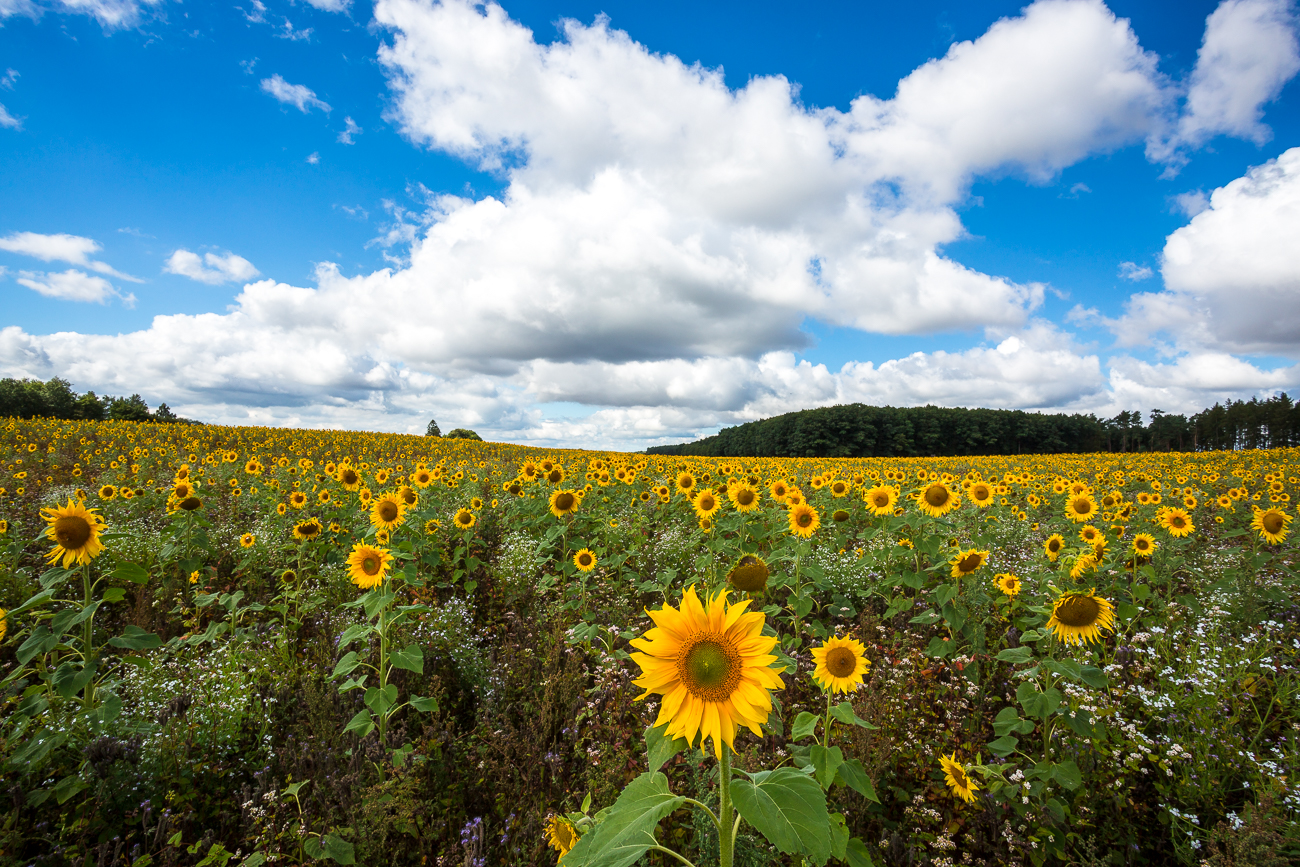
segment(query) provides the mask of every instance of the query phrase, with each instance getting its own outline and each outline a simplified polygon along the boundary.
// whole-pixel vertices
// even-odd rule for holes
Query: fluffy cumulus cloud
[[[208,252],[202,256],[184,249],[178,249],[168,259],[164,265],[164,271],[186,277],[193,280],[211,285],[219,285],[224,283],[248,281],[261,274],[247,259],[229,252],[224,255]]]
[[[133,295],[122,296],[110,282],[104,278],[73,269],[62,272],[54,273],[19,271],[18,283],[45,296],[63,300],[82,302],[107,303],[111,298],[120,297],[126,306],[134,306],[135,299]]]
[[[339,425],[422,431],[428,417],[513,439],[575,444],[638,445],[795,408],[848,401],[1089,409],[1110,407],[1119,381],[1094,352],[1036,317],[1046,286],[979,272],[943,255],[944,245],[965,236],[957,211],[974,177],[1012,174],[1040,182],[1087,156],[1137,143],[1169,150],[1185,92],[1163,76],[1128,24],[1098,0],[1041,0],[913,71],[890,96],[862,95],[844,111],[805,105],[784,76],[761,76],[730,90],[721,73],[653,52],[599,17],[590,25],[563,21],[563,39],[545,45],[499,6],[459,0],[378,0],[374,17],[387,36],[378,56],[393,92],[389,118],[415,146],[450,153],[504,178],[504,193],[483,199],[431,196],[427,214],[402,217],[392,234],[410,249],[392,268],[356,276],[322,264],[313,288],[266,280],[247,284],[228,313],[157,317],[148,330],[116,336],[31,335],[15,327],[0,331],[0,373],[63,374],[84,387],[133,392],[146,383],[186,414],[218,421]],[[797,359],[807,320],[882,334],[984,333],[984,344],[962,352],[921,353],[882,363],[850,363],[837,370]],[[1226,87],[1256,106],[1275,92],[1259,83],[1286,72],[1228,74],[1238,37],[1207,37],[1203,74],[1191,92]],[[177,250],[167,270],[210,283],[252,280],[257,271],[243,258]],[[1255,136],[1258,117],[1244,126],[1204,100],[1188,100],[1189,126]],[[308,88],[274,75],[261,81],[263,91],[300,111],[331,109]],[[1180,388],[1180,360],[1172,371],[1134,362],[1121,375],[1145,388]],[[546,418],[547,404],[586,404],[584,418]],[[1188,229],[1230,206],[1218,190]],[[1163,268],[1168,283],[1179,259],[1168,250]],[[348,118],[343,143],[360,132]]]
[[[99,252],[103,249],[100,243],[90,238],[63,233],[45,235],[32,232],[16,232],[0,238],[0,250],[48,261],[60,261],[87,268],[93,271],[133,282],[142,282],[137,278],[118,272],[105,262],[92,259],[91,255]]]

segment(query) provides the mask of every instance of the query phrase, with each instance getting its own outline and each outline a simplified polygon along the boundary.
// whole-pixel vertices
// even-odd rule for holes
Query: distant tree
[[[426,436],[433,437],[442,437],[441,432],[436,420],[431,419],[426,430]]]
[[[75,418],[86,420],[104,420],[107,412],[106,402],[101,400],[93,391],[89,391],[77,399],[74,410]]]
[[[36,380],[7,378],[0,381],[0,417],[7,416],[27,419],[48,415],[48,401],[44,384]]]
[[[128,398],[111,398],[108,409],[108,417],[113,420],[124,421],[148,421],[150,417],[150,412],[147,404],[139,394],[134,394]]]
[[[46,411],[49,416],[66,420],[75,418],[75,412],[78,396],[73,390],[69,381],[58,377],[54,377],[44,384]]]
[[[473,431],[468,429],[459,428],[453,430],[446,434],[446,438],[466,439],[482,441],[481,437]]]
[[[161,422],[178,422],[182,420],[177,416],[174,413],[164,401],[152,414],[152,418],[156,421]]]

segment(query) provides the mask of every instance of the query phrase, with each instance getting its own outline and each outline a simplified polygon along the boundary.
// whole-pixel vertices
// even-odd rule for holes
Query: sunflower
[[[1104,598],[1095,596],[1095,590],[1090,590],[1086,594],[1080,591],[1064,593],[1054,604],[1051,617],[1046,628],[1055,634],[1058,639],[1068,645],[1086,642],[1100,643],[1100,630],[1114,631],[1114,605]]]
[[[539,474],[539,470],[536,464],[530,461],[524,463],[520,469],[520,476],[525,480],[529,482],[535,481]]]
[[[707,488],[702,488],[694,496],[692,503],[696,516],[701,519],[710,518],[721,508],[721,503],[713,491]]]
[[[111,484],[105,484],[99,489],[98,494],[99,498],[105,500],[111,500],[115,498],[117,494],[117,490],[115,486]]]
[[[593,552],[586,548],[583,548],[576,553],[573,558],[573,562],[576,568],[581,572],[586,573],[592,571],[597,564],[597,559]]]
[[[1271,508],[1266,510],[1256,510],[1254,514],[1250,525],[1251,529],[1256,530],[1264,540],[1270,544],[1280,544],[1288,534],[1288,525],[1294,519],[1278,508]]]
[[[348,576],[358,588],[370,590],[381,585],[387,573],[392,557],[386,549],[372,547],[363,543],[356,543],[346,561],[349,568]]]
[[[1085,492],[1081,492],[1072,496],[1067,503],[1065,509],[1066,516],[1076,522],[1083,522],[1092,518],[1098,511],[1097,501],[1089,494]]]
[[[833,512],[831,517],[834,522],[841,523],[848,521],[851,516],[847,510],[839,509]]]
[[[838,498],[846,497],[850,493],[851,489],[850,484],[843,480],[832,481],[829,487],[833,497]]]
[[[1103,534],[1095,527],[1091,525],[1086,525],[1079,531],[1079,538],[1085,543],[1089,545],[1094,545],[1103,540]]]
[[[332,500],[332,495],[330,491],[325,489],[323,489],[318,492],[317,498],[319,503],[323,504],[327,504]]]
[[[992,504],[994,499],[994,491],[991,485],[984,482],[976,482],[967,490],[967,494],[972,503],[982,508],[986,507]]]
[[[898,490],[891,486],[875,486],[864,493],[864,501],[876,516],[889,514],[893,509],[898,499]]]
[[[1194,526],[1188,513],[1184,509],[1171,508],[1165,510],[1159,518],[1159,524],[1163,527],[1173,536],[1177,538],[1185,537],[1194,531]]]
[[[294,491],[290,494],[288,502],[291,507],[295,509],[303,509],[307,503],[307,495],[301,491]]]
[[[918,508],[923,512],[934,517],[939,517],[956,508],[960,502],[960,497],[942,482],[937,481],[930,484],[917,495]]]
[[[359,472],[348,464],[344,463],[338,467],[335,477],[338,482],[343,485],[345,489],[351,492],[358,491],[362,483],[362,478]]]
[[[255,544],[256,538],[252,532],[242,534],[239,540],[241,547],[246,548],[250,548]]]
[[[778,502],[783,502],[789,492],[789,485],[783,480],[779,480],[772,483],[769,487],[769,493],[772,498]]]
[[[1060,534],[1053,534],[1045,540],[1044,547],[1046,555],[1051,562],[1055,562],[1064,546],[1065,540]]]
[[[573,823],[563,816],[551,816],[547,821],[544,828],[544,832],[548,845],[557,851],[561,860],[574,846],[579,839],[579,835]]]
[[[1150,557],[1157,546],[1156,540],[1152,535],[1143,533],[1136,534],[1132,541],[1132,551],[1137,555],[1141,557]]]
[[[790,533],[805,538],[810,538],[820,525],[820,517],[815,508],[805,502],[791,507],[788,517]]]
[[[1020,579],[1011,573],[1000,573],[995,576],[995,587],[1008,597],[1013,597],[1019,594],[1021,583]]]
[[[728,581],[735,589],[751,593],[759,593],[765,589],[770,575],[769,567],[763,559],[755,555],[747,554],[742,556],[728,574]]]
[[[2,642],[6,636],[8,627],[7,620],[7,612],[5,608],[0,608],[0,642]]]
[[[971,778],[963,765],[956,761],[955,751],[951,756],[940,756],[940,762],[946,783],[953,794],[961,798],[968,803],[973,803],[975,799],[974,792],[980,789]]]
[[[949,562],[952,568],[950,573],[952,578],[960,578],[971,574],[986,563],[990,555],[990,551],[981,551],[974,549],[958,552]]]
[[[773,708],[770,690],[784,687],[777,670],[770,667],[776,658],[771,652],[779,638],[761,635],[766,618],[762,612],[747,612],[748,600],[729,606],[726,591],[721,591],[702,603],[692,584],[683,595],[680,610],[665,604],[662,609],[646,612],[657,625],[630,643],[640,651],[630,657],[642,668],[642,676],[632,682],[646,690],[637,700],[657,693],[664,697],[654,726],[664,725],[669,738],[684,737],[691,744],[712,736],[715,753],[720,759],[724,745],[732,749],[738,725],[743,725],[759,736]]]
[[[439,531],[441,524],[437,519],[431,519],[425,522],[424,529],[427,535],[434,535]]]
[[[757,510],[760,504],[758,491],[747,483],[743,482],[729,489],[728,495],[738,511],[745,513]]]
[[[460,508],[455,514],[453,518],[453,523],[457,529],[467,530],[475,526],[476,522],[476,516],[470,509],[464,508]]]
[[[43,509],[42,515],[49,525],[46,532],[48,537],[56,542],[56,546],[46,557],[52,563],[62,557],[62,566],[66,569],[71,568],[72,564],[87,565],[105,549],[98,536],[106,527],[96,509],[87,509],[84,505],[69,498],[67,505]]]
[[[575,513],[581,501],[577,492],[573,490],[561,489],[552,492],[549,499],[549,510],[557,519]]]
[[[675,487],[676,491],[685,495],[689,496],[697,484],[694,476],[689,472],[684,471],[677,475],[675,482]]]
[[[322,523],[314,517],[304,521],[300,522],[296,524],[293,530],[293,535],[295,539],[305,541],[313,539],[319,536],[323,529]]]
[[[858,640],[839,637],[831,637],[821,647],[813,648],[811,652],[815,663],[813,678],[824,690],[834,693],[846,693],[858,689],[862,684],[864,675],[870,666],[870,662],[865,657],[865,646]]]
[[[370,519],[372,526],[389,530],[394,529],[404,522],[404,506],[394,493],[387,493],[375,499],[370,511]]]
[[[476,511],[482,510],[484,504],[482,499],[478,497],[472,497],[470,503],[470,508]]]
[[[287,513],[287,507],[285,503],[278,503],[276,509],[278,515],[282,516]]]
[[[1071,567],[1070,573],[1070,577],[1075,580],[1079,580],[1085,575],[1095,570],[1099,562],[1099,558],[1093,553],[1081,553],[1075,559]]]
[[[411,474],[410,479],[413,484],[420,488],[426,488],[431,484],[433,479],[431,473],[426,469],[422,468]]]

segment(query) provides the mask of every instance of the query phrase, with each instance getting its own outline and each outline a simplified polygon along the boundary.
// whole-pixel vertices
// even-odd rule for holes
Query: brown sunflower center
[[[701,511],[710,511],[714,509],[716,505],[716,500],[710,495],[704,495],[699,499],[698,504]]]
[[[1268,511],[1261,517],[1261,523],[1265,530],[1270,534],[1276,534],[1284,528],[1285,524],[1284,516],[1280,512],[1274,511]]]
[[[180,504],[180,508],[187,511],[193,511],[199,509],[202,504],[199,498],[191,496],[183,500]]]
[[[1140,552],[1144,552],[1150,549],[1150,543],[1147,539],[1139,538],[1134,541],[1134,548]]]
[[[849,520],[850,516],[849,512],[845,510],[836,510],[832,515],[832,520],[836,522],[843,522]]]
[[[799,527],[806,528],[810,526],[813,522],[813,514],[809,511],[802,511],[796,517],[796,522]]]
[[[564,511],[570,511],[574,506],[575,502],[575,498],[573,494],[568,492],[561,492],[556,496],[555,503],[557,510]]]
[[[402,500],[409,505],[414,505],[417,500],[417,496],[414,491],[407,489],[402,492]]]
[[[983,559],[981,555],[977,553],[971,553],[962,558],[957,564],[960,571],[967,573],[971,572],[978,568],[982,565]]]
[[[592,555],[588,553],[581,553],[578,557],[578,564],[584,567],[592,565],[593,561]]]
[[[56,539],[62,547],[68,550],[74,550],[82,548],[89,540],[92,534],[92,528],[90,524],[85,518],[75,515],[58,518],[54,525]]]
[[[557,468],[551,471],[550,472],[547,477],[548,481],[553,484],[557,484],[563,480],[563,472]]]
[[[707,702],[722,702],[728,700],[739,684],[742,667],[742,661],[738,650],[725,636],[714,633],[705,633],[689,641],[678,659],[678,673],[682,682],[693,696]]]
[[[474,521],[474,516],[468,512],[461,512],[456,517],[456,521],[462,525],[469,526]]]
[[[842,646],[833,648],[827,652],[825,659],[825,665],[828,672],[833,676],[839,678],[850,677],[857,669],[857,659],[853,652],[848,648]]]
[[[1059,551],[1062,547],[1062,543],[1057,539],[1053,539],[1048,541],[1048,550],[1054,553]]]
[[[842,482],[836,482],[832,484],[832,492],[838,495],[844,494],[847,490],[847,485]]]
[[[1086,515],[1091,513],[1091,503],[1085,498],[1078,498],[1071,502],[1071,507],[1076,514]]]
[[[981,485],[976,485],[971,490],[972,497],[977,500],[980,501],[987,499],[991,496],[991,491],[987,486]]]
[[[346,485],[353,485],[359,483],[359,476],[355,471],[348,469],[341,474],[341,481]]]
[[[378,504],[377,513],[381,520],[385,522],[391,522],[395,521],[399,513],[399,506],[394,502],[386,500]]]
[[[945,505],[950,500],[950,495],[946,487],[941,484],[937,484],[928,486],[924,494],[925,501],[932,507],[939,508]]]
[[[1180,515],[1175,515],[1170,518],[1170,525],[1176,529],[1183,529],[1187,523],[1185,519]]]
[[[308,523],[300,526],[299,530],[302,535],[306,537],[311,537],[316,535],[320,531],[320,527],[313,523]]]
[[[1101,606],[1094,597],[1083,595],[1073,595],[1059,604],[1054,612],[1057,620],[1067,626],[1078,628],[1088,627],[1096,623],[1101,612]]]
[[[950,771],[957,788],[964,789],[969,789],[970,785],[970,780],[966,772],[961,767],[953,766]]]
[[[755,500],[755,494],[752,490],[745,488],[737,492],[736,501],[738,505],[747,507],[753,504]]]

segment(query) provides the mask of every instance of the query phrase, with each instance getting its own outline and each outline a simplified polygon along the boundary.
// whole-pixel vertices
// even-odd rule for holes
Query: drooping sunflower
[[[702,488],[697,491],[692,500],[692,506],[698,519],[712,518],[721,508],[721,502],[713,491],[707,488]]]
[[[829,639],[821,646],[811,650],[815,665],[812,677],[826,691],[834,693],[847,693],[861,687],[864,675],[870,666],[870,662],[865,657],[865,646],[858,640],[835,636]]]
[[[1173,536],[1177,538],[1185,537],[1193,532],[1195,528],[1189,514],[1184,509],[1170,508],[1165,510],[1159,518],[1159,524],[1163,527]]]
[[[560,861],[576,845],[579,835],[574,825],[566,818],[558,815],[549,817],[544,828],[544,832],[548,845],[559,853]]]
[[[878,485],[865,492],[864,500],[875,516],[885,515],[892,512],[898,499],[898,490],[892,486],[886,485],[882,486]]]
[[[1051,617],[1046,628],[1055,634],[1057,638],[1067,645],[1086,642],[1100,643],[1102,629],[1113,631],[1115,619],[1113,604],[1104,598],[1095,596],[1095,589],[1086,592],[1076,591],[1064,593],[1054,604]]]
[[[1099,559],[1094,552],[1086,552],[1078,555],[1073,562],[1069,574],[1072,579],[1078,580],[1091,572],[1095,571],[1099,563]]]
[[[256,542],[256,538],[254,534],[250,532],[241,535],[239,542],[242,548],[251,548]]]
[[[370,521],[373,526],[391,531],[402,524],[405,518],[403,505],[394,493],[386,493],[374,499],[370,512]]]
[[[436,519],[431,519],[425,522],[424,529],[427,535],[433,535],[437,533],[440,528],[440,522]]]
[[[784,688],[777,670],[770,667],[777,659],[771,652],[778,638],[761,635],[766,617],[760,612],[747,612],[748,600],[732,605],[727,603],[727,591],[720,591],[702,604],[693,585],[684,592],[680,610],[666,604],[662,609],[646,612],[657,625],[630,643],[639,650],[630,657],[642,668],[642,676],[632,682],[646,690],[637,700],[657,693],[664,697],[654,726],[664,725],[670,737],[684,737],[693,745],[697,739],[713,738],[715,754],[720,758],[723,746],[731,749],[740,724],[761,736],[761,728],[773,710],[770,690]]]
[[[742,555],[728,574],[728,581],[735,589],[751,593],[759,593],[765,589],[770,575],[769,567],[763,559],[753,554]]]
[[[967,494],[972,503],[982,508],[988,507],[994,502],[995,494],[993,487],[985,482],[974,482],[967,491]]]
[[[1153,535],[1142,533],[1135,535],[1132,541],[1132,550],[1137,556],[1149,558],[1157,547],[1157,543]]]
[[[944,483],[936,480],[920,491],[917,497],[918,506],[923,513],[936,517],[940,517],[956,508],[960,503],[960,497]]]
[[[475,526],[476,522],[476,516],[470,509],[461,507],[455,514],[453,518],[453,523],[457,529],[467,530]]]
[[[841,509],[836,509],[831,516],[833,522],[842,523],[848,521],[852,515],[847,510]]]
[[[597,559],[594,553],[587,548],[583,548],[576,553],[573,558],[573,562],[576,568],[581,572],[586,573],[592,571],[597,564]]]
[[[805,538],[810,538],[820,526],[820,516],[814,507],[805,503],[801,503],[791,508],[788,515],[789,533]]]
[[[358,588],[370,590],[381,585],[392,561],[392,555],[385,549],[373,547],[364,543],[356,543],[346,561],[349,568],[348,576]]]
[[[1058,534],[1053,534],[1046,539],[1044,545],[1045,552],[1050,562],[1055,562],[1063,549],[1065,542],[1064,538]]]
[[[281,580],[286,583],[294,583],[297,579],[297,574],[295,570],[291,569],[284,569],[280,576]]]
[[[1280,544],[1288,534],[1288,525],[1294,519],[1279,508],[1270,508],[1266,510],[1255,510],[1250,527],[1259,533],[1262,539],[1271,544]]]
[[[1009,597],[1013,597],[1019,594],[1021,583],[1020,579],[1012,573],[1000,573],[995,576],[995,585],[1002,593]]]
[[[549,499],[549,510],[557,519],[575,513],[580,504],[580,498],[577,492],[573,490],[561,489],[552,492]]]
[[[1083,492],[1071,496],[1067,502],[1065,509],[1065,515],[1073,521],[1080,523],[1089,520],[1098,513],[1098,506],[1096,501],[1090,494]]]
[[[971,574],[985,564],[990,556],[990,552],[973,549],[959,551],[949,562],[952,568],[950,573],[951,577],[960,578]]]
[[[308,520],[296,523],[293,532],[294,538],[301,541],[307,541],[318,537],[323,530],[323,526],[317,518],[313,517]]]
[[[951,756],[940,756],[940,764],[944,774],[945,780],[952,794],[961,798],[967,803],[973,803],[975,799],[974,792],[979,790],[979,786],[975,784],[962,764],[956,761],[955,751]]]
[[[46,536],[56,542],[56,547],[47,556],[47,560],[52,563],[62,558],[62,568],[71,568],[72,564],[87,565],[105,549],[99,537],[106,525],[96,509],[89,509],[70,497],[66,505],[42,509],[42,516],[48,524]]]

